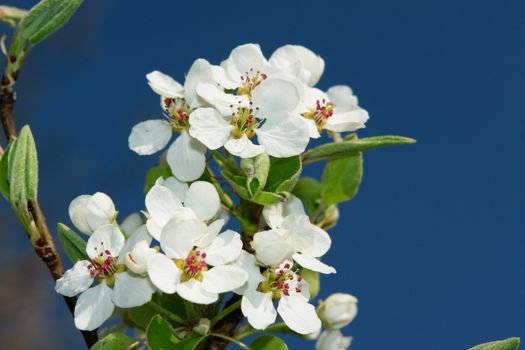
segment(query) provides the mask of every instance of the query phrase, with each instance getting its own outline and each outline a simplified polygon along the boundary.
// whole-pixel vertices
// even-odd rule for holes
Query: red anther
[[[301,293],[302,290],[299,288],[295,288],[295,289],[297,293]]]
[[[201,256],[203,259],[206,258],[207,254],[203,252]]]
[[[298,282],[302,282],[303,279],[302,276],[298,276]]]
[[[294,278],[294,276],[293,275],[289,275],[289,278],[288,276],[289,280],[293,280]]]
[[[105,252],[107,255],[111,255],[111,254],[110,250],[107,250],[106,248]]]
[[[200,256],[201,252],[200,251],[196,251],[196,256]]]
[[[103,255],[103,253],[99,253],[99,256],[102,257]]]
[[[286,269],[290,269],[290,264],[288,263],[286,263],[284,267]]]

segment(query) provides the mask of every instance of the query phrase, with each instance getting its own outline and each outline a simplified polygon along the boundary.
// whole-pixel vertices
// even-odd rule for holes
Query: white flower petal
[[[220,208],[220,199],[216,189],[211,183],[203,181],[197,181],[192,183],[188,190],[184,199],[184,205],[192,209],[199,218],[206,221],[214,217],[218,212]]]
[[[126,241],[119,255],[118,264],[124,264],[126,259],[127,254],[134,248],[136,244],[142,241],[146,241],[148,246],[149,246],[153,238],[149,235],[145,225],[143,225],[130,235]]]
[[[244,315],[252,327],[259,330],[263,330],[275,322],[277,314],[272,299],[272,293],[262,293],[255,290],[245,292],[241,302],[241,309]]]
[[[293,82],[287,81],[283,79],[268,79],[255,89],[252,94],[254,107],[255,106],[259,108],[257,115],[259,117],[267,118],[269,115],[281,112],[292,112],[298,105],[300,101],[299,92]]]
[[[201,176],[204,171],[206,162],[205,157],[206,147],[197,140],[190,136],[187,131],[183,130],[179,136],[168,149],[167,157],[167,161],[173,173],[179,180],[187,182],[196,180]]]
[[[144,224],[144,221],[140,213],[133,213],[129,215],[128,215],[120,225],[121,229],[129,236],[131,235],[137,230]]]
[[[267,231],[262,231],[255,234],[253,239],[253,243],[256,253],[256,258],[263,264],[267,266],[278,266],[292,255],[293,251],[292,241],[288,231],[282,230],[269,230]]]
[[[212,242],[210,246],[204,249],[204,251],[207,255],[206,260],[207,263],[213,266],[225,265],[236,260],[240,256],[242,249],[242,241],[240,235],[232,230],[228,230],[217,236]]]
[[[336,272],[335,268],[326,264],[325,264],[318,259],[312,256],[297,253],[292,256],[293,260],[297,262],[301,266],[310,270],[326,274],[331,274]]]
[[[309,334],[318,331],[321,327],[321,322],[317,314],[314,306],[310,304],[301,297],[289,295],[291,296],[283,295],[279,301],[277,310],[279,314],[288,327],[299,334]]]
[[[161,291],[168,294],[174,294],[180,281],[181,270],[177,267],[173,261],[163,254],[157,253],[148,260],[148,275],[152,283]]]
[[[330,117],[326,121],[324,125],[325,129],[336,132],[348,132],[355,131],[362,128],[365,128],[365,124],[369,118],[368,112],[363,109],[359,109],[340,113],[335,113]]]
[[[182,85],[169,76],[159,71],[154,71],[146,75],[148,82],[153,91],[163,97],[174,98],[184,98]]]
[[[55,291],[65,296],[73,297],[89,288],[93,282],[94,278],[89,272],[88,267],[91,263],[86,260],[76,262],[74,266],[70,269],[66,271],[62,277],[56,281]]]
[[[248,275],[248,279],[244,285],[234,290],[235,293],[241,295],[245,294],[249,290],[257,290],[260,283],[265,280],[260,271],[260,267],[256,263],[256,257],[242,249],[241,254],[234,264],[238,266],[244,270]]]
[[[352,89],[348,86],[344,85],[337,85],[328,89],[326,93],[330,101],[334,104],[336,109],[342,111],[349,111],[354,110],[358,108],[358,99],[353,93]]]
[[[140,155],[151,155],[164,148],[172,137],[172,129],[169,123],[163,120],[148,120],[137,124],[133,127],[128,140],[129,148]]]
[[[202,287],[207,291],[214,294],[218,294],[232,291],[240,287],[245,284],[248,278],[248,274],[240,267],[233,265],[224,265],[220,266],[216,266],[205,272],[203,272],[203,276]]]
[[[184,198],[189,187],[187,183],[179,180],[175,177],[174,176],[170,176],[169,178],[163,179],[162,177],[157,180],[157,183],[162,185],[163,186],[168,188],[174,192],[178,198],[182,200]]]
[[[303,46],[297,45],[286,45],[277,49],[270,58],[270,64],[290,74],[296,73],[295,76],[308,85],[313,86],[318,82],[324,70],[325,63],[322,58]],[[301,69],[298,71],[296,65],[299,61]]]
[[[145,200],[145,204],[150,218],[147,221],[147,227],[149,232],[155,239],[159,240],[161,231],[164,226],[170,219],[174,217],[178,209],[182,208],[181,200],[173,191],[166,187],[159,184],[155,184],[146,195]]]
[[[254,145],[250,139],[244,134],[243,134],[241,138],[231,138],[226,142],[225,147],[231,154],[238,156],[242,158],[251,158],[263,153],[265,149],[263,146],[258,145]]]
[[[241,82],[241,76],[245,76],[246,74],[253,75],[258,71],[263,72],[267,63],[267,62],[258,44],[250,44],[241,45],[232,50],[228,59],[221,64],[225,69],[231,79],[237,82]]]
[[[202,83],[197,86],[197,94],[204,100],[212,106],[215,107],[220,114],[225,117],[230,117],[237,108],[243,106],[245,107],[249,105],[249,98],[245,95],[235,95],[226,93],[220,88],[214,84]]]
[[[298,252],[315,257],[323,256],[329,249],[331,245],[331,238],[327,232],[315,225],[311,223],[307,215],[288,215],[283,222],[282,228],[290,231],[295,251]]]
[[[113,291],[112,299],[117,307],[124,308],[138,307],[150,301],[153,293],[155,292],[155,288],[147,276],[143,276],[127,271],[128,272],[118,273],[115,276],[115,283]]]
[[[79,196],[72,201],[69,206],[69,216],[74,225],[82,232],[88,235],[92,234],[96,229],[103,225],[112,223],[116,215],[115,207],[110,197],[104,193],[98,192],[92,195],[83,195]]]
[[[306,212],[302,202],[299,198],[294,195],[291,195],[289,199],[283,204],[283,210],[284,216],[295,215],[306,215]]]
[[[184,86],[185,94],[186,101],[191,108],[195,108],[203,106],[205,102],[197,95],[196,90],[198,84],[203,83],[214,83],[214,79],[212,69],[210,63],[204,59],[197,59],[192,65],[189,70],[185,80]]]
[[[273,229],[277,229],[281,226],[284,219],[283,210],[283,202],[279,202],[274,204],[264,206],[262,213],[266,223],[269,227]]]
[[[104,252],[107,250],[110,252],[113,258],[118,257],[120,252],[125,244],[125,239],[123,235],[118,228],[112,225],[108,224],[98,228],[90,237],[87,242],[86,251],[91,260],[99,256],[99,254]]]
[[[125,259],[124,259],[126,267],[131,271],[136,274],[140,274],[141,275],[146,273],[149,258],[155,254],[156,254],[156,250],[150,247],[150,240],[142,240],[133,245],[131,250],[125,253]]]
[[[192,279],[188,281],[180,284],[176,292],[184,299],[197,304],[202,304],[206,305],[214,303],[218,300],[218,294],[211,293],[204,289],[202,283]]]
[[[225,223],[223,219],[219,219],[214,221],[207,227],[206,232],[196,243],[196,246],[200,248],[205,248],[209,246],[217,236],[221,230]]]
[[[226,72],[223,67],[214,65],[211,65],[211,69],[213,76],[215,82],[221,87],[225,89],[235,89],[239,86],[238,82],[233,81],[228,77]]]
[[[308,128],[304,122],[299,119],[303,117],[290,114],[284,114],[279,117],[268,118],[264,124],[260,128],[255,130],[260,144],[264,146],[264,148],[269,155],[280,158],[293,156],[301,154],[305,150],[310,138],[310,133]]]
[[[168,257],[175,259],[185,259],[189,253],[193,248],[198,240],[206,233],[207,227],[200,219],[182,220],[173,219],[168,222],[162,231],[160,243],[162,249]]]
[[[86,330],[90,331],[95,329],[102,325],[112,314],[114,309],[114,305],[112,301],[112,290],[103,282],[98,285],[83,292],[78,299],[74,313],[74,319],[76,327],[81,330]]]
[[[216,109],[212,108],[199,108],[190,114],[189,119],[191,126],[189,130],[190,135],[198,140],[211,150],[215,150],[223,146],[230,136],[231,132],[234,127],[228,123]]]

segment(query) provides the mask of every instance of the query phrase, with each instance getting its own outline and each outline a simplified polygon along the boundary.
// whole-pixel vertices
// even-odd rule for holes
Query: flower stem
[[[188,322],[183,319],[175,314],[164,308],[158,304],[152,301],[148,302],[148,306],[151,306],[154,310],[160,314],[165,316],[170,320],[178,324],[183,325],[188,325]]]
[[[264,330],[263,331],[254,329],[244,332],[240,334],[235,337],[238,341],[239,340],[252,335],[263,332],[266,333],[276,332],[277,333],[289,333],[290,329],[286,325],[285,323],[278,323],[272,325],[268,327]]]
[[[237,345],[243,349],[248,350],[252,350],[247,345],[234,338],[221,334],[216,333],[212,333],[208,335],[210,336],[220,338],[228,341]]]
[[[225,317],[229,314],[241,306],[241,300],[239,300],[234,303],[226,307],[210,321],[212,326],[214,325]]]

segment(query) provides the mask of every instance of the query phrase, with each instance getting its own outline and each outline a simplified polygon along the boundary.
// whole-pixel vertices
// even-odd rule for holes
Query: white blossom
[[[357,298],[349,294],[339,293],[334,293],[325,300],[321,302],[318,311],[319,314],[324,326],[329,329],[335,330],[340,329],[348,325],[354,319],[357,314]]]
[[[83,195],[79,196],[72,201],[69,206],[69,215],[71,220],[77,229],[85,234],[90,235],[97,229],[102,226],[108,224],[113,224],[117,214],[114,204],[110,197],[104,193],[98,192],[92,195]]]
[[[319,80],[324,71],[325,63],[322,58],[303,46],[297,45],[286,45],[277,49],[271,56],[269,62],[276,69],[296,77],[302,82],[308,86],[314,86]]]
[[[115,226],[107,224],[98,228],[90,237],[87,243],[86,252],[90,260],[79,261],[60,278],[56,282],[55,289],[58,293],[70,297],[80,294],[74,312],[75,327],[82,330],[92,330],[97,328],[110,317],[113,312],[115,305],[119,307],[134,307],[142,305],[149,301],[155,289],[147,277],[127,270],[123,264],[128,254],[135,254],[135,242],[147,242],[149,238],[144,225],[133,233],[126,242],[124,236]],[[92,285],[96,279],[98,283],[92,287]]]
[[[254,235],[253,242],[253,246],[256,252],[256,258],[263,264],[267,266],[276,266],[288,259],[292,259],[300,265],[311,270],[323,273],[336,273],[334,268],[321,262],[318,258],[324,255],[329,249],[331,245],[331,239],[327,232],[315,225],[311,223],[309,217],[305,213],[302,204],[298,198],[292,197],[287,204],[280,203],[265,206],[263,210],[263,215],[268,226],[270,226],[270,230],[258,232]]]
[[[162,291],[169,294],[177,292],[182,298],[197,304],[210,304],[217,301],[219,294],[232,291],[244,285],[249,277],[242,268],[232,264],[239,256],[242,250],[242,242],[239,234],[231,229],[219,234],[223,224],[223,220],[217,220],[208,226],[200,219],[181,219],[173,218],[163,227],[160,243],[164,254],[160,253],[155,254],[148,262],[148,273],[153,283]]]
[[[352,341],[352,337],[346,337],[338,330],[325,330],[318,339],[316,345],[316,350],[345,350],[349,348]]]
[[[286,261],[278,267],[266,270],[262,276],[262,282],[257,284],[253,284],[243,292],[243,296],[241,302],[241,309],[250,324],[253,328],[261,330],[266,328],[275,322],[278,313],[289,328],[298,333],[303,334],[308,334],[316,332],[321,328],[321,322],[315,310],[315,307],[308,302],[309,294],[308,284],[297,273],[292,270],[292,262]],[[274,305],[274,300],[277,300],[277,310]]]
[[[171,177],[165,180],[159,178],[156,183],[147,194],[145,199],[145,203],[148,215],[147,226],[149,232],[155,239],[160,241],[162,230],[169,220],[176,217],[180,219],[192,219],[199,218],[202,220],[208,221],[217,215],[220,209],[220,200],[217,191],[213,185],[208,182],[202,181],[193,182],[190,186],[184,183],[179,182],[176,178]]]

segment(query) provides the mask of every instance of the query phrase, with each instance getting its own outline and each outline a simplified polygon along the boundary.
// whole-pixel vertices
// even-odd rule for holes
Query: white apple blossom
[[[210,304],[216,302],[220,293],[232,291],[244,285],[248,278],[248,274],[239,266],[232,264],[239,256],[242,250],[242,242],[239,234],[231,229],[219,234],[224,222],[218,219],[208,226],[200,219],[181,219],[173,218],[163,227],[160,243],[164,254],[160,253],[155,254],[148,262],[148,273],[152,281],[160,291],[171,294],[177,292],[182,298],[197,304]]]
[[[92,195],[83,195],[79,196],[72,201],[69,206],[69,215],[72,222],[78,230],[90,236],[95,230],[104,225],[114,223],[117,213],[113,202],[109,196],[104,193],[98,192]]]
[[[346,337],[338,330],[325,330],[320,336],[317,341],[315,349],[318,350],[345,350],[349,348],[352,341],[352,337]]]
[[[340,329],[351,323],[357,314],[357,298],[349,294],[339,293],[334,293],[325,300],[321,302],[319,307],[318,312],[325,328],[335,330]]]
[[[329,249],[331,245],[331,239],[327,232],[315,225],[311,223],[309,218],[306,214],[300,200],[296,197],[292,196],[290,200],[286,203],[278,203],[264,207],[263,214],[266,222],[271,230],[257,232],[254,236],[252,245],[256,252],[256,258],[263,264],[267,266],[276,266],[288,259],[292,259],[300,265],[311,270],[328,274],[336,272],[334,268],[321,262],[318,258],[324,255]]]
[[[309,294],[308,284],[293,270],[291,261],[285,261],[279,267],[268,269],[263,273],[261,283],[253,284],[243,292],[243,296],[241,302],[241,310],[252,327],[262,330],[275,322],[278,313],[289,328],[298,333],[303,334],[308,334],[316,332],[321,328],[321,322],[315,310],[315,307],[308,302]],[[277,300],[277,311],[274,305],[274,300]],[[249,264],[245,264],[245,269]]]
[[[110,317],[113,312],[115,305],[119,307],[134,307],[142,305],[150,300],[155,288],[148,278],[143,275],[127,269],[124,264],[126,259],[136,257],[139,264],[143,264],[143,258],[148,254],[143,250],[144,242],[147,246],[148,236],[144,225],[132,234],[127,241],[117,227],[108,224],[98,228],[89,238],[86,247],[86,252],[90,260],[79,261],[60,278],[56,282],[55,290],[60,294],[70,297],[80,294],[74,312],[75,327],[82,330],[92,330],[97,328]],[[140,248],[135,246],[135,242],[142,242]],[[96,279],[98,283],[92,287],[92,285]]]
[[[272,67],[295,77],[308,86],[314,86],[319,80],[324,71],[325,63],[322,58],[303,46],[297,45],[286,45],[277,49],[271,56],[269,62]]]
[[[148,215],[147,226],[149,232],[155,239],[160,241],[163,228],[174,217],[193,219],[198,218],[202,220],[207,221],[211,219],[217,215],[220,209],[220,200],[217,191],[213,185],[208,182],[202,181],[193,182],[190,186],[177,180],[176,178],[172,177],[165,180],[159,178],[156,183],[147,194],[145,199],[145,203]]]
[[[353,93],[350,87],[343,85],[339,85],[329,88],[326,93],[316,88],[304,87],[301,91],[301,104],[298,108],[309,128],[311,138],[318,138],[323,130],[340,133],[343,132],[351,132],[365,127],[365,124],[369,118],[368,112],[362,108],[358,106],[358,99]]]
[[[203,145],[188,134],[188,118],[193,110],[186,98],[187,94],[194,101],[195,91],[187,91],[183,86],[172,78],[158,71],[147,74],[148,83],[155,92],[161,96],[161,104],[165,112],[166,119],[154,119],[141,122],[134,126],[129,137],[129,148],[141,155],[151,155],[164,148],[169,143],[173,132],[180,134],[168,149],[167,156],[167,161],[174,175],[181,181],[192,181],[198,179],[204,171],[205,165],[205,155],[206,149]],[[189,78],[187,82],[196,85],[191,77],[200,78],[201,61],[197,60],[188,73]]]

